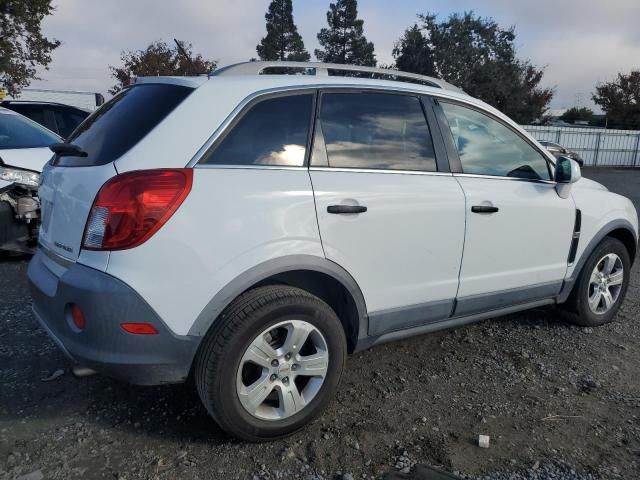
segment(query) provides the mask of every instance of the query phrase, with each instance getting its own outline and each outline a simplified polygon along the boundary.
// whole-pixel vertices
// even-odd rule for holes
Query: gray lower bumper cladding
[[[42,253],[38,251],[29,264],[28,275],[32,291],[34,313],[39,321],[59,347],[76,363],[121,380],[138,385],[154,385],[186,381],[194,357],[201,338],[193,336],[178,336],[173,334],[149,305],[130,287],[118,279],[100,271],[74,263],[58,278],[42,261]],[[127,333],[119,325],[128,322],[152,324],[158,333],[150,335],[139,335]],[[81,331],[74,327],[70,318],[69,309],[72,304],[79,306],[86,316],[86,327]]]

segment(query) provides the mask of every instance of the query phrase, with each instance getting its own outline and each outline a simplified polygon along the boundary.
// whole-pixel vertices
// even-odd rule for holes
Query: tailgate
[[[112,162],[101,166],[74,167],[54,166],[47,164],[43,170],[39,190],[42,217],[39,238],[40,243],[46,248],[63,257],[75,261],[80,252],[86,222],[96,195],[103,184],[117,173]]]
[[[114,162],[140,141],[178,105],[192,92],[193,88],[171,84],[145,84],[122,90],[88,118],[72,133],[67,142],[79,148],[83,155],[64,154],[55,156],[52,162],[46,165],[41,176],[39,195],[41,199],[42,219],[40,234],[40,243],[51,251],[75,262],[79,255],[86,223],[96,195],[106,181],[117,174]]]

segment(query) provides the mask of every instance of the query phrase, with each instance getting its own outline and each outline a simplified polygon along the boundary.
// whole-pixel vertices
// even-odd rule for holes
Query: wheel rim
[[[238,397],[243,407],[251,415],[264,420],[282,420],[302,411],[318,393],[325,380],[329,363],[329,356],[326,340],[319,330],[308,322],[297,320],[287,320],[270,327],[255,337],[242,356],[237,373],[236,387]]]
[[[621,258],[617,254],[611,253],[601,258],[595,266],[590,278],[588,296],[588,302],[590,310],[594,313],[599,314],[603,314],[609,312],[618,299],[623,286],[624,276],[624,272]]]

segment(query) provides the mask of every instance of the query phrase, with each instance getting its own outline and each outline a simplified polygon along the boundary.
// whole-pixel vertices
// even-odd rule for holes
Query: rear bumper
[[[118,279],[100,271],[78,264],[73,264],[58,276],[46,266],[42,252],[38,251],[30,262],[28,274],[33,300],[33,309],[36,317],[52,338],[69,358],[75,362],[104,374],[133,384],[144,385],[153,385],[182,382],[186,380],[201,337],[174,335],[148,304],[130,287]],[[125,332],[119,325],[126,322],[142,322],[152,324],[159,333],[152,335],[136,335]],[[70,304],[77,304],[86,315],[86,328],[79,332],[72,323],[68,312]]]

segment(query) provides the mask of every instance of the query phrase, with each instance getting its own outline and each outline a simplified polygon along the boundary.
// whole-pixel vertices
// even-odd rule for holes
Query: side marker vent
[[[568,260],[569,265],[572,265],[574,263],[576,255],[579,242],[581,227],[581,210],[576,210],[576,215],[575,219],[573,236],[570,249]]]

